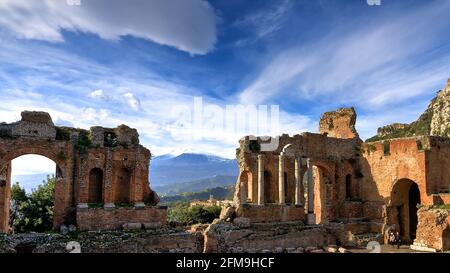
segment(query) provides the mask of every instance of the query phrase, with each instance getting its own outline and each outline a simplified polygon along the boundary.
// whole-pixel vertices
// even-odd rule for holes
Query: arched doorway
[[[247,203],[252,203],[254,198],[253,197],[255,193],[253,192],[254,190],[252,177],[251,172],[247,171],[243,171],[240,176],[241,188],[241,192],[243,200]]]
[[[394,185],[392,189],[391,196],[391,207],[393,210],[394,215],[393,220],[396,225],[401,236],[404,241],[410,243],[416,238],[416,233],[418,221],[417,210],[418,210],[417,205],[420,204],[420,191],[418,185],[413,181],[409,179],[399,179]]]
[[[312,169],[314,185],[314,213],[316,216],[316,224],[322,224],[327,223],[332,220],[332,200],[331,193],[332,181],[333,181],[327,168],[321,165],[313,165]],[[308,195],[307,197],[308,189],[307,177],[308,175],[308,170],[306,170],[303,179],[304,191],[305,195],[305,199],[308,200]]]
[[[52,230],[54,226],[55,202],[55,196],[56,186],[62,178],[62,170],[53,160],[45,156],[34,154],[24,154],[13,158],[8,164],[7,173],[7,183],[3,197],[5,207],[3,216],[5,220],[6,227],[9,231],[17,233],[32,232],[46,232]]]
[[[131,195],[130,197],[131,189],[131,171],[125,168],[121,168],[118,173],[117,179],[116,196],[116,203],[121,204],[130,204],[131,202]]]
[[[95,168],[90,171],[89,178],[89,195],[88,202],[91,203],[103,203],[103,171],[99,168]]]

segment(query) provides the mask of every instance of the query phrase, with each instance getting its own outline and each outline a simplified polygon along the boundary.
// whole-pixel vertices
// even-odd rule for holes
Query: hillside
[[[165,155],[156,157],[152,159],[150,169],[150,179],[152,187],[156,188],[170,184],[180,183],[209,178],[224,176],[232,176],[236,177],[238,174],[238,168],[236,160],[223,158],[215,156],[200,154],[185,153],[178,156]]]
[[[404,124],[396,123],[379,128],[377,132],[377,135],[366,140],[366,142],[370,142],[394,138],[429,135],[434,136],[441,136],[450,137],[450,78],[444,88],[445,89],[439,91],[436,96],[431,102],[428,107],[418,119],[410,124]]]
[[[234,192],[234,186],[228,186],[226,187],[217,187],[209,189],[204,190],[200,192],[188,192],[176,195],[165,196],[161,198],[161,204],[165,204],[175,202],[188,202],[196,200],[208,200],[212,195],[215,200],[231,200],[233,196]]]
[[[185,192],[199,192],[204,190],[213,188],[217,187],[221,187],[234,186],[236,182],[237,176],[218,175],[210,178],[203,179],[186,182],[180,183],[175,183],[167,185],[154,186],[153,188],[160,196],[169,195],[174,195],[179,194]]]

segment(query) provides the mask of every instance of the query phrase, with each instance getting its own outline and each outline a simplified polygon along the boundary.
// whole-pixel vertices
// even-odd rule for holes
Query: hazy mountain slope
[[[215,156],[200,154],[194,154],[186,153],[175,157],[167,155],[156,157],[152,159],[150,169],[150,180],[153,188],[164,185],[186,182],[219,176],[238,176],[238,168],[236,160],[227,159]]]
[[[153,189],[160,195],[172,195],[181,193],[186,192],[199,192],[208,189],[217,187],[221,187],[234,186],[236,182],[237,176],[229,176],[221,175],[219,176],[186,182],[178,183],[174,183],[166,185],[154,186]]]

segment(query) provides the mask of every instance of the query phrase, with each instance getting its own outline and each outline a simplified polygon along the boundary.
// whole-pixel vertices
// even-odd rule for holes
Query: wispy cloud
[[[263,68],[261,72],[240,94],[240,100],[262,102],[285,95],[286,90],[297,90],[298,98],[315,99],[336,103],[353,103],[366,108],[377,107],[409,98],[431,91],[446,79],[450,66],[448,61],[448,41],[441,42],[440,38],[450,31],[450,21],[436,23],[434,18],[443,18],[450,10],[450,3],[437,1],[420,8],[402,9],[402,14],[369,20],[359,18],[346,21],[338,27],[323,35],[322,39],[306,42],[277,54],[267,63],[262,64]]]
[[[239,28],[247,32],[251,33],[251,36],[247,38],[239,40],[237,43],[238,46],[242,46],[251,43],[269,36],[277,31],[282,28],[288,19],[288,14],[290,9],[293,5],[290,0],[276,1],[270,8],[265,8],[258,11],[254,13],[251,13],[242,18],[236,20],[233,24],[234,27]]]
[[[128,1],[112,0],[81,1],[81,5],[68,5],[66,0],[36,0],[32,1],[20,0],[2,0],[0,4],[0,25],[13,31],[18,37],[56,42],[60,42],[64,40],[61,30],[94,33],[105,39],[118,39],[122,36],[130,35],[150,40],[163,45],[167,45],[194,54],[205,54],[212,50],[217,40],[216,25],[216,15],[209,3],[203,0],[132,0]]]

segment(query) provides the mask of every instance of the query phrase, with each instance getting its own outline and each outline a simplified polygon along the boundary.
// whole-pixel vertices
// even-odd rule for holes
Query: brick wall
[[[160,223],[162,227],[166,225],[167,211],[167,207],[147,207],[143,208],[121,208],[107,209],[99,208],[77,209],[77,225],[80,230],[98,230],[121,229],[123,224],[130,223]]]

